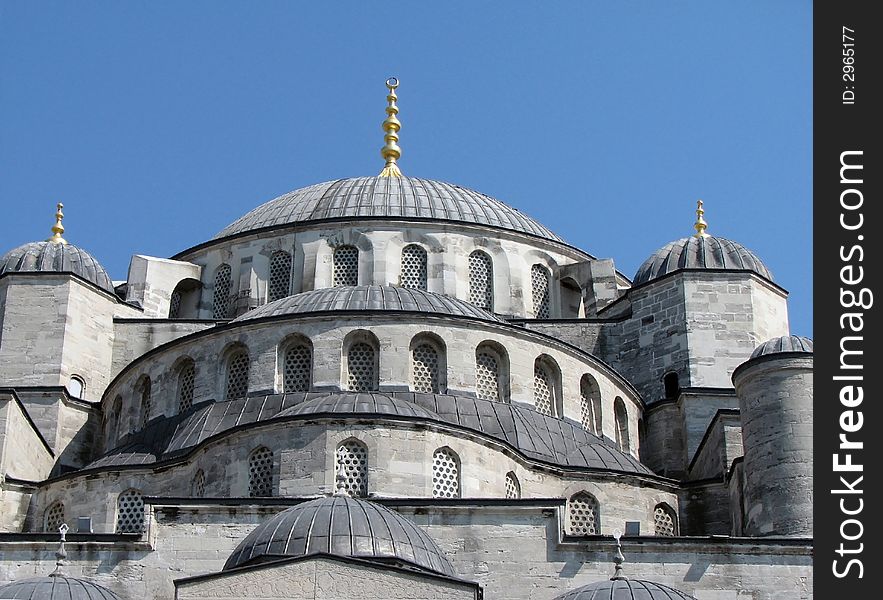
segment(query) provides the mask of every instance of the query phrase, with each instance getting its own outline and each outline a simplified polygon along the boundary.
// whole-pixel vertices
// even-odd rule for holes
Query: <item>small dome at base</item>
[[[683,238],[669,243],[652,254],[639,268],[633,280],[633,285],[640,285],[681,269],[732,270],[752,271],[772,282],[774,277],[758,256],[737,242],[723,238],[707,235],[702,237],[694,237]]]
[[[783,353],[813,353],[813,343],[812,339],[800,336],[789,335],[771,339],[759,345],[752,353],[750,357],[751,359],[772,354]]]
[[[86,580],[64,576],[46,576],[16,581],[0,586],[0,599],[53,600],[121,600],[117,594],[104,587]]]
[[[558,596],[553,600],[625,600],[629,599],[654,600],[696,600],[695,598],[668,586],[647,581],[628,579],[618,579],[593,583],[570,591]]]
[[[77,276],[112,294],[116,294],[111,280],[103,266],[91,254],[69,243],[64,244],[48,241],[26,243],[0,256],[0,276],[9,273],[34,272],[53,273],[69,273]]]

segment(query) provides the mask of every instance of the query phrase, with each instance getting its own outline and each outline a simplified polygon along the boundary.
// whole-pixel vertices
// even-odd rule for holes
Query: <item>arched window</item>
[[[506,498],[513,499],[517,499],[521,497],[521,487],[517,477],[513,471],[506,474],[505,483],[506,488],[505,490]]]
[[[507,401],[507,381],[508,365],[506,357],[498,348],[488,343],[482,343],[476,350],[476,394],[479,399],[498,401]]]
[[[248,489],[249,497],[259,497],[272,496],[273,482],[273,452],[268,448],[263,446],[254,450],[250,455],[248,460],[249,468],[249,482]]]
[[[600,389],[597,382],[593,376],[589,374],[584,374],[580,381],[581,419],[581,423],[585,429],[597,435],[601,436],[601,400]]]
[[[550,301],[549,297],[550,281],[550,273],[545,267],[539,264],[536,264],[531,267],[531,282],[534,313],[536,318],[541,319],[546,319],[550,318]]]
[[[61,526],[66,521],[65,508],[64,502],[56,501],[47,508],[44,514],[44,531],[51,532],[57,532]]]
[[[247,396],[250,362],[247,350],[241,348],[232,352],[227,359],[225,398],[230,399],[241,398]]]
[[[344,487],[351,497],[367,497],[368,489],[368,452],[364,444],[353,438],[344,442],[337,447],[335,458],[335,471],[338,477],[342,476]]]
[[[83,399],[85,395],[85,383],[83,378],[78,375],[72,375],[67,386],[68,393],[71,398]]]
[[[108,421],[109,425],[107,434],[109,443],[109,447],[113,447],[120,436],[120,428],[122,416],[122,398],[119,394],[113,402],[111,412]]]
[[[195,363],[191,360],[187,360],[178,368],[177,389],[178,412],[184,412],[190,409],[193,403],[195,383]]]
[[[671,506],[665,503],[659,503],[654,510],[654,521],[655,535],[671,537],[678,535],[677,519],[674,511]]]
[[[182,299],[182,293],[176,288],[172,293],[170,299],[170,305],[168,319],[176,319],[179,317]]]
[[[270,259],[268,283],[268,301],[271,302],[288,296],[290,292],[291,282],[291,271],[292,261],[291,254],[285,251],[280,250],[273,253]]]
[[[116,530],[117,533],[141,533],[144,528],[145,521],[143,497],[140,491],[134,489],[130,489],[122,493],[118,496]]]
[[[140,399],[140,409],[139,428],[142,429],[146,426],[150,418],[151,410],[151,380],[146,376],[141,379],[137,388]]]
[[[543,414],[551,416],[560,416],[562,411],[560,375],[559,369],[552,359],[546,356],[542,356],[535,359],[534,370],[534,397],[536,410]]]
[[[614,415],[616,426],[616,437],[615,442],[618,449],[624,452],[629,452],[630,448],[628,417],[624,402],[620,397],[616,397],[614,404]]]
[[[484,252],[477,250],[470,254],[468,259],[469,267],[469,297],[471,303],[481,308],[492,311],[494,306],[493,289],[493,268],[492,261],[489,255]]]
[[[599,506],[597,501],[590,493],[582,491],[575,494],[570,498],[567,504],[567,533],[571,535],[596,535],[600,533],[600,521]]]
[[[299,341],[287,346],[284,354],[283,365],[283,392],[307,392],[311,389],[312,373],[312,349],[307,341]]]
[[[409,244],[403,248],[401,259],[401,276],[400,278],[402,287],[423,290],[427,290],[427,254],[424,248],[415,244]]]
[[[445,386],[445,372],[446,366],[444,345],[440,340],[432,339],[425,335],[413,337],[410,345],[411,359],[411,389],[416,392],[425,393],[441,393]]]
[[[679,396],[680,392],[679,378],[678,374],[674,372],[670,372],[663,377],[663,381],[665,394],[665,398],[670,399],[675,399]]]
[[[232,270],[229,264],[224,263],[219,266],[215,273],[213,295],[213,318],[218,319],[225,319],[230,317],[232,280]]]
[[[192,486],[192,497],[204,497],[205,493],[206,481],[205,472],[200,468],[196,473],[193,479]]]
[[[349,245],[337,247],[333,253],[333,286],[354,286],[358,285],[358,272],[359,252],[356,247]]]
[[[460,464],[458,456],[450,448],[444,447],[436,450],[433,455],[433,483],[432,496],[439,498],[460,498]]]
[[[367,341],[356,341],[349,346],[347,353],[347,390],[352,391],[362,392],[369,391],[377,391],[379,387],[377,353],[375,346]]]

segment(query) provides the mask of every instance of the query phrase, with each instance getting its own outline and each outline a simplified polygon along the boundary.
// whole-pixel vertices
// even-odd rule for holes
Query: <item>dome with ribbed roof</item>
[[[224,570],[287,557],[298,557],[320,553],[388,562],[401,562],[408,566],[448,576],[455,575],[453,567],[436,543],[418,526],[400,514],[379,504],[343,495],[338,495],[308,501],[282,511],[255,529],[238,545],[225,564]]]
[[[673,588],[653,582],[633,579],[613,579],[583,586],[556,597],[555,600],[697,600],[693,597]]]
[[[112,282],[105,269],[91,254],[69,243],[64,244],[51,241],[42,241],[23,244],[0,257],[0,276],[10,273],[33,272],[56,273],[70,273],[92,283],[111,294],[115,294]]]
[[[639,285],[682,269],[727,270],[752,271],[773,282],[773,275],[756,254],[738,243],[727,239],[708,235],[699,237],[693,236],[670,242],[652,254],[639,268],[633,280],[633,285]]]
[[[752,353],[750,359],[773,354],[786,353],[813,353],[813,343],[812,339],[800,336],[789,335],[771,339],[759,345]]]
[[[381,218],[387,220],[432,220],[475,224],[527,234],[559,242],[563,241],[543,225],[502,202],[484,194],[453,184],[411,177],[383,177],[376,176],[350,178],[324,182],[298,189],[278,197],[254,209],[219,232],[214,240],[253,231],[305,223],[358,218],[362,219]]]
[[[274,301],[256,308],[236,318],[232,322],[239,322],[286,315],[336,311],[373,311],[416,312],[476,318],[483,320],[503,321],[491,313],[465,301],[441,294],[414,289],[394,286],[364,285],[327,288],[305,292]]]
[[[0,587],[0,599],[33,600],[121,600],[118,595],[106,588],[87,580],[60,575],[53,575],[26,579],[9,583]]]

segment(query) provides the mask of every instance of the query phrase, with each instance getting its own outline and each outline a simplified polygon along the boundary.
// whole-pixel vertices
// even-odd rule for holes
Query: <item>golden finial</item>
[[[698,238],[709,237],[709,234],[706,232],[708,225],[704,218],[703,202],[701,199],[697,201],[697,210],[696,208],[697,219],[694,225],[696,232],[693,236]]]
[[[57,203],[57,211],[55,215],[56,219],[56,222],[51,229],[53,235],[46,241],[62,244],[66,244],[68,243],[62,236],[65,230],[64,226],[62,224],[62,219],[65,217],[62,211],[63,207],[63,203]]]
[[[381,154],[387,163],[379,175],[382,177],[403,177],[402,173],[396,163],[401,156],[401,149],[398,145],[399,136],[398,135],[401,125],[397,118],[398,110],[396,104],[397,96],[395,91],[399,84],[397,77],[391,77],[385,81],[389,92],[387,96],[388,105],[386,109],[387,117],[382,123],[382,127],[385,132],[384,139],[386,143],[381,149]]]

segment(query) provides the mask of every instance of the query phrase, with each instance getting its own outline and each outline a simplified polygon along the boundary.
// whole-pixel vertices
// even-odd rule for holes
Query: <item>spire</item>
[[[403,177],[402,173],[396,163],[401,156],[401,149],[397,143],[399,139],[398,132],[402,126],[397,118],[398,110],[396,105],[397,97],[395,91],[399,84],[397,77],[391,77],[385,81],[389,92],[387,96],[388,105],[386,109],[387,117],[382,123],[382,127],[385,132],[384,139],[386,143],[381,149],[381,154],[387,163],[379,175],[382,177]]]
[[[696,232],[693,236],[698,238],[709,237],[709,235],[706,231],[708,225],[703,216],[705,212],[703,208],[703,202],[701,199],[697,201],[697,210],[696,208],[697,219],[694,225]]]
[[[66,244],[68,243],[62,236],[65,230],[62,221],[64,215],[62,211],[63,207],[63,203],[57,203],[57,211],[55,215],[56,219],[56,223],[52,226],[51,230],[53,234],[47,241],[62,244]]]
[[[619,530],[615,530],[613,534],[617,544],[617,550],[614,559],[615,571],[611,580],[625,580],[629,579],[623,574],[623,569],[622,565],[625,561],[621,546],[621,538],[622,534]]]
[[[49,575],[52,577],[66,576],[63,570],[64,564],[64,560],[67,556],[65,548],[65,538],[69,527],[63,522],[59,528],[60,538],[59,546],[56,552],[56,569]]]

